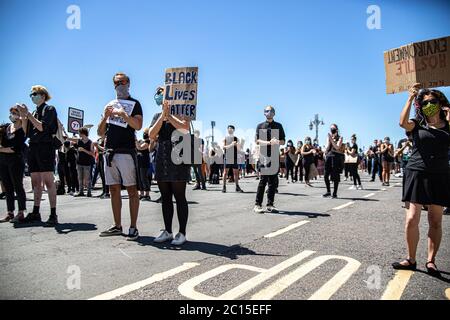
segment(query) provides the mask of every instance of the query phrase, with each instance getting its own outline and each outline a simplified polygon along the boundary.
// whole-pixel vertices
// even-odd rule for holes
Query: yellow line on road
[[[448,300],[450,300],[450,288],[448,288],[447,290],[446,288],[445,295]]]
[[[400,300],[401,297],[410,279],[414,272],[413,271],[405,270],[398,270],[394,278],[389,282],[385,291],[381,299],[382,300]]]

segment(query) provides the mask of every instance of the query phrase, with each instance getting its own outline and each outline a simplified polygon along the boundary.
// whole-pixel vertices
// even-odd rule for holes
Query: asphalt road
[[[403,228],[405,212],[402,208],[400,179],[394,178],[390,186],[383,190],[379,182],[368,182],[368,175],[362,174],[364,190],[348,190],[351,181],[341,183],[339,199],[323,199],[324,185],[322,181],[316,181],[313,188],[300,184],[288,184],[282,178],[275,204],[282,211],[277,214],[254,214],[253,208],[257,182],[253,177],[240,182],[245,194],[234,193],[234,188],[228,187],[228,194],[222,194],[220,186],[209,186],[209,191],[188,191],[190,213],[187,237],[189,241],[181,248],[174,248],[167,244],[157,245],[152,241],[163,225],[160,204],[152,202],[141,202],[138,226],[141,236],[137,242],[126,241],[124,237],[99,238],[98,233],[111,225],[112,217],[109,200],[74,198],[68,195],[58,197],[58,210],[60,225],[56,228],[45,228],[39,225],[14,228],[11,223],[0,224],[0,299],[187,299],[447,299],[446,291],[450,286],[450,216],[444,216],[442,245],[437,260],[438,267],[443,271],[441,279],[433,278],[425,273],[426,251],[427,213],[423,212],[421,224],[421,237],[418,253],[419,270],[414,273],[396,272],[390,267],[391,263],[405,257],[406,251]],[[123,223],[125,232],[129,225],[128,202],[124,198]],[[45,194],[41,211],[46,220],[49,210]],[[0,211],[5,212],[6,202],[0,201]],[[153,200],[160,195],[155,192],[151,192]],[[177,232],[177,221],[175,217],[173,230]]]

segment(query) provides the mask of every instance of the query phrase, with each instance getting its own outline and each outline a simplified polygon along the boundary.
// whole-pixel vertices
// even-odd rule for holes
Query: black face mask
[[[333,128],[329,130],[332,132],[330,133],[335,134],[337,131],[337,129]]]
[[[148,140],[149,139],[149,135],[148,134],[144,134],[143,137],[144,140]]]

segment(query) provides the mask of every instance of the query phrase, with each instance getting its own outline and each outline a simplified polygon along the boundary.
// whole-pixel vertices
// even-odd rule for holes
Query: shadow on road
[[[359,201],[363,201],[376,202],[380,201],[377,199],[361,198],[350,198],[338,197],[338,199],[346,200]]]
[[[450,279],[449,277],[445,277],[442,275],[445,275],[450,276],[450,272],[446,272],[446,271],[439,270],[440,274],[439,276],[434,276],[427,273],[429,272],[422,270],[418,269],[414,272],[417,272],[422,273],[429,276],[433,278],[450,284]]]
[[[219,244],[209,243],[205,242],[187,241],[182,247],[172,246],[170,242],[164,243],[156,243],[153,241],[155,237],[141,236],[137,241],[138,244],[142,246],[151,246],[163,250],[188,251],[196,251],[212,255],[228,258],[231,260],[235,260],[240,256],[250,255],[259,256],[278,256],[280,255],[264,254],[260,254],[240,245],[227,246]]]
[[[95,224],[85,223],[61,223],[63,224],[59,224],[54,227],[58,234],[67,234],[72,232],[83,231],[93,231],[97,230],[97,228]]]
[[[289,215],[302,216],[306,216],[309,218],[326,217],[330,217],[330,214],[316,213],[309,212],[295,211],[290,211],[280,210],[280,212],[272,215]]]
[[[308,196],[304,194],[291,193],[287,192],[280,192],[276,195],[285,195],[296,196],[300,196],[304,197],[302,196]]]

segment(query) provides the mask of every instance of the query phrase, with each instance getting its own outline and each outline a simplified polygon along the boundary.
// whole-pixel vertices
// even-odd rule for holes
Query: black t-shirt
[[[232,148],[225,149],[225,160],[226,164],[238,164],[237,158],[238,154],[238,150],[237,146],[235,146]],[[232,142],[238,142],[238,138],[236,137],[227,136],[225,139],[226,145],[231,145]]]
[[[55,107],[48,105],[44,103],[38,107],[33,114],[36,119],[42,122],[43,131],[42,132],[32,125],[31,121],[28,122],[28,136],[30,139],[29,144],[44,143],[48,143],[52,142],[52,135],[56,133],[58,129],[57,114]]]
[[[411,170],[427,172],[428,173],[447,173],[449,170],[449,157],[448,153],[450,145],[450,131],[449,124],[447,121],[444,127],[440,129],[426,128],[419,125],[414,119],[415,127],[412,132],[413,143],[412,152],[406,168]]]
[[[285,140],[285,133],[282,125],[275,121],[270,122],[266,121],[257,125],[256,132],[256,139],[264,140],[269,141],[273,138],[280,140]],[[273,146],[269,146],[261,145],[260,150],[261,156],[271,157],[272,152],[279,154],[280,145]],[[275,131],[272,130],[279,130]]]
[[[77,165],[78,164],[84,166],[88,166],[93,164],[95,160],[95,158],[82,151],[78,151]],[[92,141],[88,140],[85,144],[80,138],[77,143],[77,144],[74,145],[77,150],[81,147],[88,151],[91,151]]]
[[[176,129],[170,122],[166,121],[164,121],[162,125],[158,134],[158,142],[171,141],[172,135],[172,134]],[[150,125],[151,128],[157,121],[161,114],[162,113],[159,113],[155,114]]]
[[[107,124],[106,131],[106,149],[135,149],[135,130],[129,125],[125,128],[112,124]],[[130,116],[133,117],[137,115],[143,116],[143,114],[141,105],[139,101],[131,97],[123,100],[128,100],[136,102],[133,110]]]
[[[24,132],[22,128],[17,129],[14,133],[10,132],[11,127],[7,127],[6,134],[2,142],[2,146],[6,148],[11,148],[14,152],[16,154],[21,154],[23,149],[24,149],[26,137]]]

